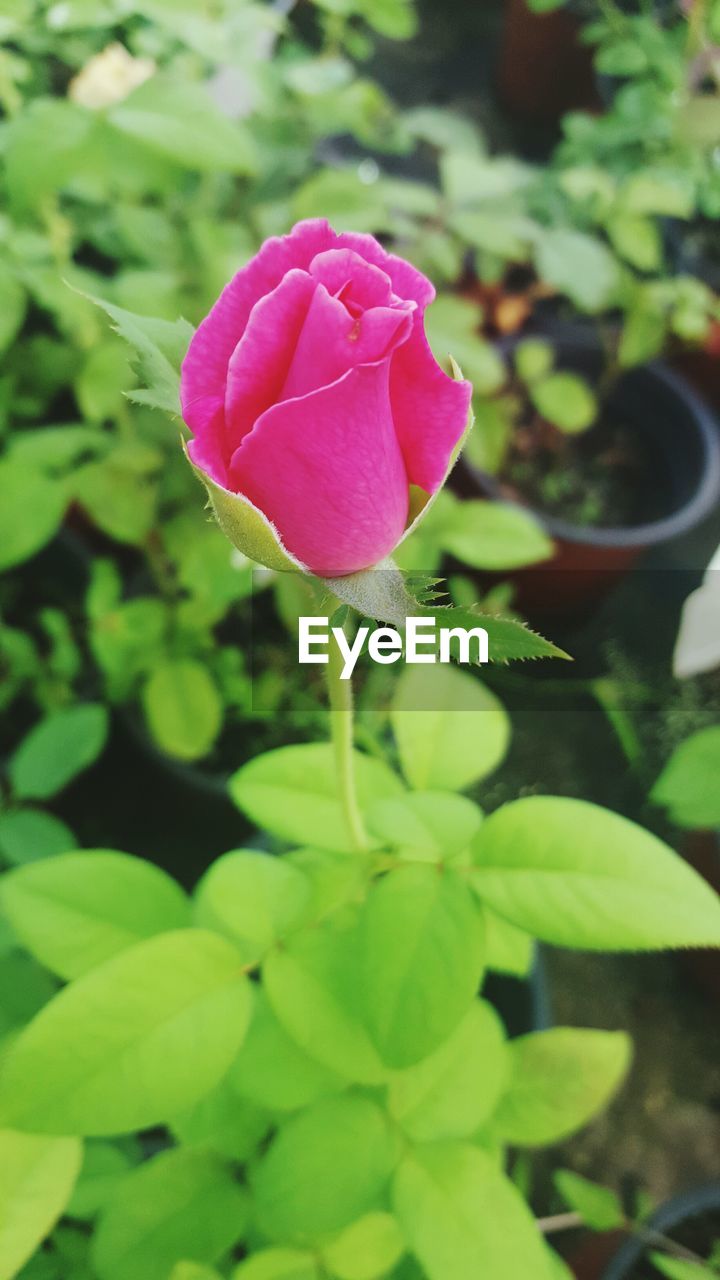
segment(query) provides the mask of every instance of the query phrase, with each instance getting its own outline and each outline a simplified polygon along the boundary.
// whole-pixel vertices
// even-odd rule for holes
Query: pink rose
[[[449,378],[435,361],[424,334],[423,312],[435,295],[430,281],[405,260],[390,254],[370,235],[336,234],[325,220],[299,222],[287,237],[269,239],[258,253],[230,282],[192,339],[182,368],[181,399],[184,419],[193,434],[188,455],[208,485],[220,523],[226,525],[220,510],[231,511],[230,495],[237,495],[256,521],[259,517],[294,563],[322,576],[339,576],[370,567],[392,552],[407,527],[411,484],[432,495],[444,481],[454,449],[466,428],[471,384]]]

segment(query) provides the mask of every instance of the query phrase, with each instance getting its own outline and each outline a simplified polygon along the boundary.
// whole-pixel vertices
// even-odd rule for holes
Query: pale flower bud
[[[155,73],[156,65],[153,59],[134,57],[121,43],[115,42],[105,47],[103,51],[91,58],[70,83],[67,94],[74,102],[94,110],[111,106],[124,100],[130,93]]]

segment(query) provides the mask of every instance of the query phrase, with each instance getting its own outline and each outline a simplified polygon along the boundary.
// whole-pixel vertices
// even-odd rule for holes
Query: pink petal
[[[288,550],[316,573],[324,576],[343,575],[371,566],[390,553],[402,535],[408,514],[408,486],[405,468],[393,424],[389,394],[389,361],[354,368],[338,381],[309,395],[273,406],[260,419],[232,457],[231,486],[245,495],[275,523]]]
[[[261,298],[275,289],[289,270],[296,267],[306,270],[315,256],[333,245],[336,235],[324,219],[314,219],[298,223],[288,236],[269,238],[254,258],[234,276],[195,333],[182,366],[181,395],[183,419],[195,434],[210,428],[220,405],[224,404],[225,384],[229,361],[246,327],[253,307]]]
[[[435,492],[443,482],[453,450],[463,434],[466,426],[472,387],[468,381],[459,382],[446,375],[437,363],[427,342],[422,319],[416,318],[411,337],[395,353],[392,360],[390,389],[393,415],[410,482],[429,493]]]
[[[351,249],[327,251],[316,256],[310,265],[309,272],[335,296],[342,294],[341,300],[346,303],[350,302],[363,310],[373,307],[389,305],[392,299],[391,279],[385,272],[367,262]]]
[[[330,296],[324,285],[318,285],[311,302],[281,394],[277,398],[282,400],[305,395],[336,381],[351,368],[383,359],[400,343],[408,338],[412,327],[412,312],[405,308],[376,307],[354,319],[340,300]]]
[[[395,294],[405,300],[414,300],[422,310],[435,298],[435,290],[430,280],[408,262],[400,257],[387,253],[375,238],[369,234],[349,232],[337,235],[334,247],[351,249],[368,262],[379,268],[389,276]]]
[[[318,286],[312,276],[301,270],[291,269],[273,292],[260,299],[252,309],[245,331],[230,358],[225,399],[226,439],[226,463],[230,461],[232,454],[263,412],[280,399],[294,358],[301,333]]]

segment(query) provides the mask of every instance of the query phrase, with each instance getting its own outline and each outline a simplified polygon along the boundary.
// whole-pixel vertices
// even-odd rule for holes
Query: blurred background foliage
[[[287,687],[269,657],[253,712],[246,652],[250,607],[261,620],[266,606],[252,587],[252,569],[207,521],[173,429],[153,404],[124,395],[135,379],[127,348],[93,300],[150,319],[164,358],[176,368],[191,331],[229,278],[270,234],[282,234],[300,217],[326,216],[337,226],[374,233],[429,273],[440,291],[427,323],[438,359],[452,353],[475,384],[476,427],[470,457],[487,471],[499,470],[526,396],[561,433],[577,433],[596,417],[595,399],[582,378],[554,370],[552,350],[534,382],[509,373],[499,340],[538,320],[585,322],[600,335],[611,375],[679,345],[713,346],[719,312],[711,270],[720,200],[718,61],[720,4],[637,6],[531,0],[534,14],[578,24],[573,55],[586,69],[574,101],[554,105],[546,83],[533,107],[531,74],[548,70],[517,44],[516,3],[414,5],[408,0],[56,0],[0,0],[0,146],[3,158],[0,227],[0,570],[2,702],[21,726],[87,698],[135,707],[131,715],[161,750],[185,762],[208,756],[228,724],[247,739],[247,723],[262,720],[268,733],[281,705],[316,714],[312,694]],[[464,570],[510,570],[547,559],[552,543],[532,514],[446,495],[405,555],[405,566],[434,571],[451,556],[461,596]],[[291,617],[301,603],[286,583],[275,588],[281,615]],[[537,41],[537,17],[521,5],[520,20]],[[489,596],[489,607],[507,608],[510,596],[502,588]]]

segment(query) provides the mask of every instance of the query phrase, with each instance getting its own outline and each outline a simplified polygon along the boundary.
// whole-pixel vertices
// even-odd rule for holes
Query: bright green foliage
[[[483,818],[482,811],[467,798],[441,791],[420,791],[397,798],[378,801],[367,810],[367,823],[371,834],[394,847],[398,857],[413,861],[439,861],[462,854],[467,849],[478,830]],[[414,752],[410,733],[412,713],[394,712],[396,735],[399,725],[401,742],[404,731],[402,725],[407,719],[408,770],[426,763],[418,758],[421,752]]]
[[[233,1271],[232,1280],[321,1280],[320,1270],[311,1253],[296,1249],[284,1248],[273,1248],[257,1252]]]
[[[392,1215],[384,1212],[373,1212],[364,1216],[351,1225],[323,1250],[323,1260],[332,1275],[339,1280],[374,1280],[389,1273],[405,1251],[404,1238],[396,1220]]]
[[[658,1272],[669,1280],[716,1280],[718,1271],[702,1264],[655,1252],[650,1255],[653,1263]]]
[[[408,1067],[436,1049],[456,1026],[469,1007],[480,981],[484,963],[484,935],[482,917],[465,883],[449,869],[443,873],[431,866],[406,866],[390,872],[373,886],[360,915],[359,973],[363,1017],[382,1060],[391,1067]],[[433,962],[442,956],[442,965]]]
[[[516,1280],[521,1276],[550,1280],[542,1239],[520,1195],[488,1155],[472,1145],[457,1143],[436,1143],[408,1155],[397,1170],[394,1189],[395,1210],[410,1245],[429,1280],[475,1280],[484,1271],[498,1280]]]
[[[720,945],[720,905],[714,892],[675,853],[650,833],[614,813],[585,802],[567,798],[531,797],[504,806],[484,822],[473,845],[476,868],[471,881],[480,898],[506,919],[535,936],[554,944],[592,950],[637,950],[668,946]]]
[[[673,822],[685,828],[714,828],[720,825],[720,726],[713,726],[697,732],[680,744],[671,757],[655,784],[651,793],[652,800],[667,809]]]
[[[126,1176],[100,1217],[93,1245],[93,1263],[100,1280],[157,1280],[168,1275],[177,1258],[206,1263],[216,1262],[243,1237],[247,1221],[247,1197],[234,1178],[231,1168],[214,1155],[201,1150],[179,1149],[160,1154]]]
[[[270,1126],[268,1113],[239,1098],[226,1076],[211,1091],[203,1096],[193,1107],[175,1116],[169,1125],[173,1134],[183,1145],[203,1147],[234,1162],[250,1161],[261,1143],[267,1136]]]
[[[569,372],[557,371],[534,382],[530,388],[530,394],[533,404],[541,416],[567,434],[579,433],[590,427],[596,419],[598,407],[595,397],[584,380]]]
[[[385,1080],[387,1072],[364,1020],[363,996],[359,980],[362,946],[356,915],[342,916],[318,928],[301,934],[284,948],[271,952],[263,964],[263,978],[269,1001],[280,1023],[305,1051],[324,1065],[348,1080],[374,1084]]]
[[[476,999],[460,1024],[438,1049],[418,1063],[391,1076],[388,1089],[388,1107],[409,1137],[416,1141],[431,1141],[442,1138],[471,1138],[493,1112],[505,1084],[510,1062],[502,1025],[492,1006]]]
[[[547,560],[553,555],[553,544],[534,517],[517,505],[472,500],[452,505],[437,523],[437,536],[444,550],[470,567],[491,571],[509,570]]]
[[[184,927],[189,921],[189,903],[175,881],[152,864],[125,854],[102,850],[67,853],[19,868],[0,879],[0,905],[21,942],[43,964],[64,979],[75,978],[153,934]]]
[[[0,571],[22,563],[37,553],[57,532],[67,505],[67,494],[64,487],[11,459],[3,459],[0,463]]]
[[[566,1169],[559,1169],[554,1175],[555,1186],[569,1208],[580,1214],[585,1224],[597,1231],[608,1231],[622,1226],[625,1221],[625,1214],[618,1198],[611,1189],[593,1183],[573,1171]]]
[[[143,705],[152,735],[162,749],[170,755],[185,760],[193,760],[206,755],[216,738],[222,725],[223,709],[219,693],[205,667],[194,660],[185,659],[165,662],[156,666],[142,693]]]
[[[268,1151],[257,1167],[252,1182],[257,1217],[262,1230],[273,1240],[313,1243],[348,1226],[371,1208],[384,1191],[399,1156],[398,1146],[387,1119],[377,1105],[366,1098],[348,1095],[319,1103],[283,1124]]]
[[[30,808],[5,810],[0,816],[0,854],[10,864],[21,865],[68,852],[75,848],[77,842],[68,827],[54,815]]]
[[[418,789],[461,790],[493,771],[503,759],[510,740],[510,722],[502,704],[477,678],[451,665],[409,666],[404,669],[395,689],[391,718],[403,770],[411,786]]]
[[[529,1146],[545,1145],[564,1139],[584,1124],[606,1105],[625,1077],[630,1061],[630,1042],[623,1033],[559,1027],[549,1030],[516,1038],[509,1044],[509,1068],[507,1085],[491,1120],[492,1132],[507,1143]],[[557,1082],[562,1078],[563,1090],[558,1095]]]
[[[118,1187],[133,1165],[132,1157],[123,1146],[100,1140],[85,1141],[81,1169],[71,1198],[67,1208],[67,1215],[72,1218],[87,1221],[93,1220],[104,1207],[114,1199]]]
[[[246,1040],[228,1076],[229,1083],[239,1096],[262,1106],[279,1111],[294,1110],[316,1101],[324,1095],[345,1089],[347,1081],[306,1054],[287,1033],[275,1015],[262,988],[255,993],[252,1014]]]
[[[0,1066],[0,1122],[36,1132],[99,1135],[127,1132],[162,1122],[191,1105],[219,1081],[238,1050],[246,1028],[250,1002],[247,980],[242,976],[240,959],[234,948],[218,936],[203,931],[181,930],[157,936],[124,951],[61,991],[12,1043]]]
[[[8,769],[10,783],[14,793],[19,799],[47,799],[65,787],[74,777],[93,763],[103,749],[108,731],[108,718],[106,709],[102,705],[89,703],[56,712],[39,723],[27,736],[11,758]]]
[[[353,848],[337,792],[335,761],[330,744],[286,746],[257,757],[241,768],[229,782],[231,797],[256,823],[284,839],[328,849]],[[400,782],[382,762],[356,752],[355,756],[360,803],[364,806],[376,800],[400,794],[403,790]]]
[[[303,916],[310,899],[310,882],[304,873],[286,861],[256,851],[242,850],[229,853],[217,860],[203,878],[196,891],[196,919],[200,925],[224,933],[235,943],[245,964],[254,964],[264,956],[271,946],[287,937]]]
[[[4,1128],[0,1133],[0,1277],[4,1280],[11,1280],[50,1231],[65,1208],[79,1171],[82,1158],[82,1145],[75,1137],[53,1138],[14,1132]]]

